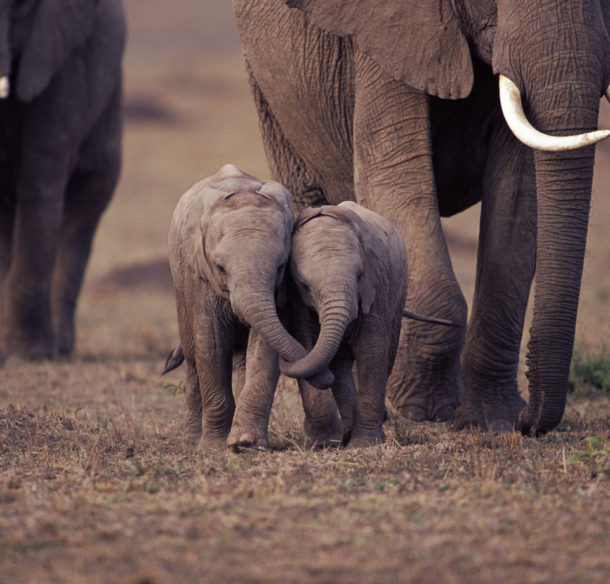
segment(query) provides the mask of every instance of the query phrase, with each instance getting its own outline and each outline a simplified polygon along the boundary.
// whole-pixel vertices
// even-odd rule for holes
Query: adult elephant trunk
[[[535,156],[538,196],[538,220],[536,270],[536,284],[534,300],[534,313],[528,348],[528,372],[530,399],[528,407],[521,414],[520,425],[523,432],[546,433],[558,425],[563,415],[566,399],[586,241],[591,193],[594,156],[593,146],[583,150],[561,153],[536,152]]]
[[[565,407],[587,233],[593,174],[594,147],[590,145],[576,150],[559,149],[555,152],[536,150],[534,155],[537,191],[537,234],[536,281],[533,318],[528,349],[529,404],[521,413],[519,423],[523,433],[545,434],[559,424]],[[593,132],[597,125],[600,91],[598,84],[570,83],[571,89],[562,93],[561,100],[548,89],[540,88],[529,96],[529,118],[535,128],[549,136],[566,136]]]
[[[337,294],[325,301],[319,311],[320,317],[320,332],[314,348],[303,358],[293,362],[281,362],[281,370],[285,375],[296,378],[309,378],[316,375],[326,367],[327,367],[335,355],[339,347],[348,326],[357,316],[357,308],[352,308],[349,302]]]

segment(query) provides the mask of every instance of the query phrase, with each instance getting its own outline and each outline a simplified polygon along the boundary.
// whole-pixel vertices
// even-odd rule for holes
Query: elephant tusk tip
[[[10,82],[8,77],[7,76],[3,76],[1,77],[0,78],[0,99],[5,99],[9,96],[10,92]]]

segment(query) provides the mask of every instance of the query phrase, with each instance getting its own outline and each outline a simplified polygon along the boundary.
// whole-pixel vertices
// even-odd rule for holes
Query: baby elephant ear
[[[44,90],[72,52],[90,36],[96,16],[97,0],[45,0],[37,3],[28,37],[22,53],[17,82],[16,93],[19,99],[27,102],[33,100]]]
[[[286,0],[287,6],[301,9],[308,14],[312,23],[326,31],[342,36],[353,36],[360,51],[374,60],[384,71],[412,87],[442,98],[456,99],[466,97],[470,92],[473,82],[473,71],[468,43],[460,28],[459,20],[453,9],[451,0],[390,0],[379,2],[368,0]]]
[[[292,198],[290,192],[281,184],[275,181],[266,181],[258,191],[260,194],[272,197],[282,205],[290,216],[291,222],[294,218]]]

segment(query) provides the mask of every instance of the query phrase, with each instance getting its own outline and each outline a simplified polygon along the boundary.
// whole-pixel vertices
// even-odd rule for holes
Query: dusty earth
[[[178,337],[167,257],[167,227],[177,199],[191,184],[229,162],[256,176],[268,177],[229,3],[221,0],[126,0],[130,34],[125,66],[126,110],[124,166],[119,188],[99,230],[78,312],[78,353],[71,362],[32,365],[14,363],[0,370],[0,584],[16,583],[313,582],[340,584],[394,582],[417,583],[607,583],[610,579],[610,479],[607,475],[610,444],[610,401],[607,394],[589,391],[570,398],[564,421],[556,431],[537,441],[515,434],[496,436],[478,432],[452,433],[445,425],[410,424],[391,417],[385,446],[356,452],[310,449],[301,430],[302,413],[293,383],[283,382],[277,392],[270,428],[273,451],[212,454],[187,450],[182,441],[184,370],[159,378],[164,358]],[[576,343],[582,354],[606,352],[610,331],[610,196],[610,142],[598,147],[593,204]],[[478,207],[444,222],[457,275],[469,300],[473,293],[478,211]],[[610,107],[603,105],[601,127],[610,127]]]

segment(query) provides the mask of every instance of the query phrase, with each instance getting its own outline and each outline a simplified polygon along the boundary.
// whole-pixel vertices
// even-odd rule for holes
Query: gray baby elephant
[[[368,446],[383,442],[386,384],[395,359],[403,315],[438,324],[453,325],[448,321],[420,316],[403,310],[407,291],[408,275],[405,247],[400,233],[387,219],[353,202],[344,202],[339,205],[305,209],[297,219],[293,235],[290,267],[292,286],[290,297],[291,328],[294,335],[310,352],[302,359],[291,362],[281,361],[281,371],[288,376],[299,378],[299,385],[306,384],[306,378],[329,366],[335,377],[332,389],[343,423],[343,441],[350,446]],[[352,371],[355,359],[359,385],[356,391]]]
[[[293,217],[291,197],[287,190],[275,181],[262,182],[231,165],[225,165],[219,171],[191,187],[180,199],[173,215],[169,232],[169,257],[176,295],[180,342],[166,362],[166,372],[186,361],[187,439],[208,448],[247,446],[268,447],[267,425],[279,372],[278,353],[284,358],[294,360],[304,356],[305,350],[285,330],[278,317],[276,306],[284,303],[282,280],[290,252]],[[236,399],[232,390],[232,369],[236,371]]]

